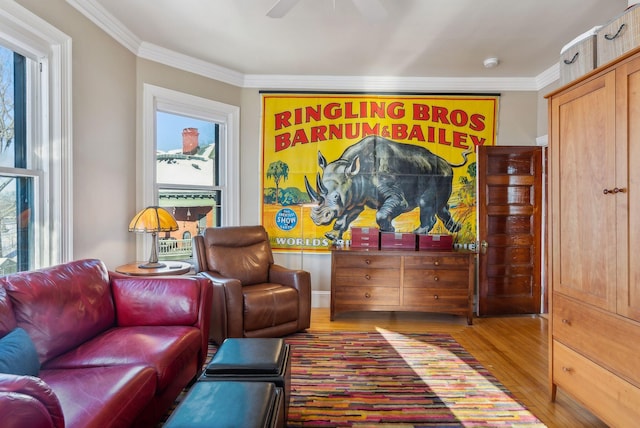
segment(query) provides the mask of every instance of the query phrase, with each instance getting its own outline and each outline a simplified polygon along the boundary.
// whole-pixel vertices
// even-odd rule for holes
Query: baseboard
[[[312,291],[312,308],[330,308],[331,295],[330,291]]]

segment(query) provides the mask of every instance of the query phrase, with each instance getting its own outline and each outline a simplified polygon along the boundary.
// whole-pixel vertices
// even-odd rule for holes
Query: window
[[[176,218],[179,230],[159,235],[158,259],[163,260],[185,260],[192,258],[191,237],[200,233],[207,227],[238,224],[238,197],[237,193],[238,171],[236,151],[238,130],[238,108],[213,101],[145,84],[144,168],[146,175],[143,179],[143,205],[158,205],[167,209]],[[143,242],[142,249],[146,248]]]
[[[26,92],[27,78],[26,68],[29,61],[23,56],[3,46],[0,46],[0,165],[2,169],[0,175],[0,276],[33,268],[34,249],[30,243],[34,241],[34,230],[33,215],[37,207],[33,197],[34,184],[40,172],[29,168],[26,128],[27,118]]]
[[[5,4],[0,19],[0,275],[43,267],[69,260],[71,252],[70,208],[71,204],[69,155],[70,151],[70,127],[68,123],[71,96],[63,89],[70,88],[70,39],[17,4]]]

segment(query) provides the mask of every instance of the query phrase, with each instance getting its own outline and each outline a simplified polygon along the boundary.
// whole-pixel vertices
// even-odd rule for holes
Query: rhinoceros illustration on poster
[[[413,233],[424,234],[430,232],[439,217],[448,231],[454,233],[460,230],[461,224],[453,219],[449,209],[449,201],[452,191],[453,169],[467,164],[468,151],[462,153],[463,161],[458,164],[452,164],[423,147],[394,141],[378,136],[368,136],[346,149],[338,159],[329,163],[322,154],[318,151],[318,164],[322,171],[317,174],[315,190],[305,176],[305,185],[308,195],[317,206],[313,207],[310,216],[315,225],[328,225],[334,220],[333,230],[324,235],[331,240],[339,240],[355,219],[368,207],[376,210],[376,222],[381,231],[394,232],[393,220],[398,216],[419,207],[420,211],[420,225]]]

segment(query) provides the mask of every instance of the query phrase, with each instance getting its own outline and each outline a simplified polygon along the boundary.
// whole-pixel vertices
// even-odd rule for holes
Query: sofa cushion
[[[113,277],[111,281],[113,298],[116,305],[116,317],[118,326],[162,325],[187,325],[192,326],[197,324],[198,320],[200,300],[200,284],[189,277],[165,278],[160,281],[150,281],[146,278],[126,277],[127,278]]]
[[[75,349],[50,361],[43,365],[43,369],[67,369],[83,367],[95,367],[125,364],[147,365],[155,369],[157,374],[157,385],[158,391],[162,391],[173,381],[189,363],[197,361],[196,355],[200,352],[201,340],[201,331],[194,327],[180,326],[140,326],[114,328],[79,346]]]
[[[84,368],[68,370],[41,370],[42,378],[51,388],[59,399],[64,416],[66,427],[131,427],[138,416],[154,397],[156,384],[156,378],[154,370],[149,367],[134,365],[121,365],[106,367]]]
[[[16,328],[8,334],[0,339],[0,372],[9,374],[37,376],[39,374],[40,364],[35,346],[28,334],[21,328]]]
[[[10,296],[18,326],[26,329],[36,346],[41,363],[59,355],[75,347],[113,326],[115,322],[115,312],[107,270],[103,263],[98,260],[80,260],[36,271],[21,272],[0,278],[0,284],[5,288]]]

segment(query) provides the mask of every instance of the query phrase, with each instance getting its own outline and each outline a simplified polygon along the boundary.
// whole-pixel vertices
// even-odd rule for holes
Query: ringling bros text
[[[486,127],[486,116],[476,113],[470,113],[461,109],[451,109],[441,106],[413,103],[407,108],[404,102],[364,101],[356,102],[318,104],[275,113],[274,139],[275,153],[297,145],[332,140],[354,140],[363,138],[369,135],[377,135],[396,140],[415,141],[440,144],[462,149],[467,149],[485,144],[486,138],[474,133],[484,131]],[[410,124],[392,122],[408,118],[414,122]],[[345,122],[323,124],[317,122],[341,120]]]

